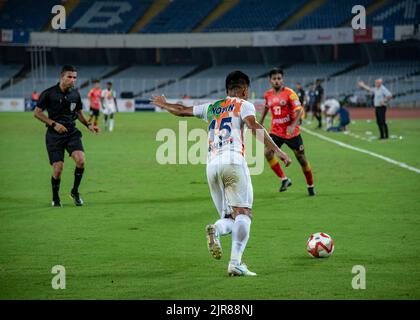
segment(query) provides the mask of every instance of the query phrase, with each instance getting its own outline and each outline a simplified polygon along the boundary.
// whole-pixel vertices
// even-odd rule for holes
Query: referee
[[[373,92],[373,98],[377,123],[380,131],[380,139],[388,139],[388,127],[386,121],[386,116],[387,106],[389,105],[389,101],[392,99],[392,95],[388,89],[382,84],[382,79],[380,78],[375,80],[375,87],[371,88],[362,81],[358,82],[359,87],[364,89],[368,91],[372,94]]]
[[[70,194],[73,199],[76,206],[83,206],[83,201],[80,196],[78,190],[84,171],[85,158],[83,145],[81,139],[82,135],[75,125],[76,118],[87,127],[90,132],[99,133],[100,129],[88,122],[84,116],[82,109],[82,101],[79,93],[74,87],[77,77],[77,71],[75,67],[70,65],[64,65],[61,70],[60,82],[54,86],[42,92],[35,108],[34,117],[45,123],[47,127],[46,138],[46,145],[50,163],[53,167],[53,173],[51,178],[52,192],[52,207],[62,207],[59,195],[60,182],[64,161],[64,154],[65,149],[75,162],[76,166],[74,173],[74,184]],[[46,109],[48,113],[48,117],[43,113]]]
[[[318,121],[318,127],[316,128],[321,129],[322,127],[322,119],[321,104],[324,100],[324,90],[321,84],[323,80],[319,79],[316,79],[315,96],[315,110],[313,110],[313,113]]]

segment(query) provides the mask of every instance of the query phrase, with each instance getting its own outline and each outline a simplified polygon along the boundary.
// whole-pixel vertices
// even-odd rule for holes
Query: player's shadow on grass
[[[316,258],[310,257],[308,254],[307,256],[303,255],[298,255],[300,256],[293,256],[289,259],[291,263],[290,264],[295,266],[308,267],[313,267],[315,268],[321,264],[325,263],[332,260],[334,258]]]
[[[164,204],[180,204],[184,203],[186,204],[194,202],[201,202],[205,201],[206,202],[210,200],[208,196],[199,197],[195,196],[196,197],[185,196],[187,197],[167,198],[151,198],[147,199],[137,198],[126,198],[121,201],[110,200],[106,201],[106,200],[101,202],[102,204],[111,205],[127,205],[134,204],[132,205]]]

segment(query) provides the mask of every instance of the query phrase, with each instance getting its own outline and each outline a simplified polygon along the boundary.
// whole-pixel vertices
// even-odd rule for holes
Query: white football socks
[[[221,218],[215,222],[216,230],[216,236],[221,236],[229,234],[232,232],[232,228],[234,223],[234,220],[229,218]]]
[[[110,131],[113,131],[114,125],[114,119],[110,119],[110,123],[109,128]]]
[[[250,231],[251,219],[247,215],[241,214],[236,217],[233,225],[232,232],[232,240],[231,259],[231,263],[236,264],[241,264],[242,255],[245,249],[247,242],[249,238]]]

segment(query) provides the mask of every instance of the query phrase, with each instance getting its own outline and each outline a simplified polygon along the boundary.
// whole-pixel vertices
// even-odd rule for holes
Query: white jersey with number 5
[[[216,159],[220,162],[227,163],[241,163],[244,159],[245,152],[244,147],[244,136],[245,124],[244,119],[251,115],[255,116],[255,108],[253,104],[245,100],[229,96],[224,99],[211,103],[194,106],[193,111],[193,115],[204,120],[208,123],[208,150],[207,165]]]
[[[226,217],[232,212],[232,207],[252,208],[253,200],[253,190],[249,170],[245,158],[244,140],[245,118],[252,115],[255,116],[255,109],[254,105],[247,101],[238,98],[230,97],[215,102],[196,106],[193,109],[193,115],[208,122],[208,140],[207,177],[211,195],[214,203],[219,213],[221,218]]]

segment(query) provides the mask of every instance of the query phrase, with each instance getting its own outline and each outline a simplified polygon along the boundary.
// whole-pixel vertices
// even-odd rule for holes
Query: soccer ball
[[[307,251],[312,257],[321,258],[325,258],[331,256],[334,251],[334,242],[332,238],[327,234],[322,232],[318,232],[311,235],[308,240],[306,245],[307,249]]]

